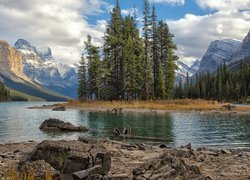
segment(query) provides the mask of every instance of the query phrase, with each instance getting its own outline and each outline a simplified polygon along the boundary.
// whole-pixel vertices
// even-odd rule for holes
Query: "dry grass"
[[[25,173],[21,173],[17,172],[14,168],[10,168],[12,169],[6,171],[4,175],[5,179],[6,180],[35,180],[35,173],[32,171]],[[46,173],[45,180],[52,180],[52,176],[49,170]]]
[[[17,172],[15,169],[11,169],[5,172],[5,179],[8,180],[35,180],[35,177],[33,172],[25,173],[25,174]]]
[[[223,105],[215,101],[197,100],[185,99],[181,100],[150,101],[84,101],[82,102],[74,100],[70,100],[68,103],[64,104],[67,107],[72,107],[85,109],[83,108],[114,108],[135,109],[142,109],[163,110],[213,110],[217,110]]]

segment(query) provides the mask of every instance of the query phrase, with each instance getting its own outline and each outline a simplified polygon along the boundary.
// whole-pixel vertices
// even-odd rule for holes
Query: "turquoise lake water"
[[[129,140],[117,139],[113,137],[113,128],[121,128],[128,126],[132,127],[132,134],[138,136],[164,138],[165,142],[155,141],[137,141],[133,140],[133,142],[141,142],[151,144],[165,144],[172,147],[177,147],[191,142],[194,147],[204,147],[220,148],[224,147],[229,148],[250,148],[250,115],[228,114],[210,114],[188,113],[169,113],[164,115],[150,114],[114,114],[103,112],[92,112],[73,110],[69,110],[62,112],[47,110],[27,109],[27,107],[36,106],[40,106],[44,104],[52,104],[54,103],[40,102],[13,102],[9,103],[0,103],[0,143],[25,141],[32,140],[41,141],[45,139],[76,139],[81,135],[104,138],[106,137],[117,140],[127,141]],[[91,130],[86,133],[45,133],[39,130],[39,126],[46,118],[57,118],[78,125],[82,125],[87,127]]]

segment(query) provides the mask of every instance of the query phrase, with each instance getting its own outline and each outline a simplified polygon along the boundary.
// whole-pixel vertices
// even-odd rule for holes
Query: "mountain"
[[[250,57],[250,30],[238,48],[232,59],[231,58],[231,63],[233,63],[245,58]]]
[[[22,53],[22,61],[24,66],[23,69],[24,74],[26,75],[34,81],[48,88],[49,89],[65,95],[72,98],[76,98],[77,80],[77,76],[76,67],[62,64],[57,62],[52,55],[52,51],[49,47],[42,51],[38,49],[25,39],[20,39],[15,43],[14,47]]]
[[[237,49],[240,47],[241,43],[242,42],[230,39],[225,39],[223,40],[218,40],[211,42],[206,52],[202,58],[200,63],[200,67],[198,71],[199,72],[205,71],[214,72],[220,64],[224,63],[225,60],[226,64],[230,64],[230,60],[234,57],[235,54]]]
[[[198,71],[199,70],[201,61],[197,59],[198,60],[195,60],[191,66],[191,69],[195,70],[193,71]]]
[[[45,88],[39,84],[34,82],[23,73],[22,56],[21,52],[18,51],[14,48],[9,45],[6,41],[0,40],[0,81],[4,83],[7,87],[16,92],[20,92],[20,94],[24,94],[30,96],[36,97],[40,99],[51,101],[63,101],[67,99],[68,98],[64,96],[54,92],[46,88]]]
[[[180,80],[183,82],[185,81],[187,73],[187,71],[190,77],[194,74],[196,73],[199,68],[200,62],[201,61],[197,60],[195,61],[194,61],[192,65],[190,67],[181,61],[177,61],[177,66],[176,75],[175,84],[177,84],[181,81]]]

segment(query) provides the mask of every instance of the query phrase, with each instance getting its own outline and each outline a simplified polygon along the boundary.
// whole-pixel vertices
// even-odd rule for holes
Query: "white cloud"
[[[216,10],[228,10],[232,11],[233,10],[237,10],[248,9],[250,5],[250,0],[197,0],[197,3],[200,7],[204,8],[208,8]]]
[[[172,5],[184,5],[185,4],[185,0],[150,0],[150,2],[155,3],[169,4]]]
[[[138,13],[139,9],[138,11],[138,8],[132,8],[128,9],[122,9],[121,11],[122,15],[126,15],[125,16],[129,15],[133,15],[134,11],[136,13]]]
[[[180,59],[187,63],[190,63],[192,59],[201,59],[208,47],[211,41],[229,38],[241,40],[245,37],[248,32],[250,28],[250,11],[244,11],[239,9],[243,5],[237,5],[233,10],[224,9],[223,3],[219,3],[219,0],[199,0],[205,5],[211,7],[217,7],[218,10],[216,12],[201,16],[196,15],[192,14],[187,14],[182,18],[178,20],[168,20],[167,22],[170,28],[171,32],[175,34],[175,41],[178,47],[178,52],[177,52],[180,57]],[[250,9],[250,7],[246,2],[245,7],[246,9]],[[209,3],[213,1],[214,3]],[[218,2],[218,4],[215,3]]]
[[[96,44],[101,45],[105,21],[99,20],[96,25],[90,25],[87,19],[87,15],[93,15],[103,13],[109,11],[111,6],[108,4],[100,0],[76,0],[72,1],[66,0],[65,1],[51,0],[36,1],[30,0],[0,0],[0,39],[4,39],[8,41],[12,44],[19,38],[23,38],[26,39],[36,46],[49,46],[52,50],[55,58],[69,64],[79,61],[79,59],[84,43],[87,34],[92,35]]]

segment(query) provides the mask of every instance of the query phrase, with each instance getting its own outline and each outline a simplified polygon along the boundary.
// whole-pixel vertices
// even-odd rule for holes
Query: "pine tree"
[[[156,98],[163,99],[167,98],[166,97],[166,93],[165,82],[163,70],[161,63],[160,62],[159,69],[158,78],[157,76],[158,81],[156,89],[158,93],[157,94]]]
[[[141,72],[142,74],[141,68],[138,68],[141,66],[142,50],[142,44],[139,36],[139,32],[136,26],[136,23],[134,17],[129,16],[125,18],[124,29],[124,41],[123,54],[124,54],[123,58],[124,64],[123,63],[124,71],[123,69],[124,77],[124,84],[125,98],[129,100],[134,99],[139,96],[139,92],[138,92],[141,88],[141,83],[142,79]]]
[[[152,68],[150,56],[150,42],[151,30],[150,11],[150,7],[149,2],[148,0],[144,0],[143,21],[143,27],[144,53],[144,61],[142,65],[143,65],[144,71],[143,78],[144,76],[143,87],[143,99],[145,100],[149,100],[151,95],[152,76]]]
[[[159,82],[159,76],[160,78],[159,71],[160,71],[159,68],[160,68],[159,65],[158,48],[159,50],[158,45],[157,28],[157,18],[155,8],[155,6],[153,6],[152,13],[152,17],[151,15],[152,21],[151,19],[152,29],[152,52],[153,70],[153,91],[154,97],[159,98],[161,92],[157,91],[161,89],[157,88],[159,85],[160,87]],[[163,78],[162,76],[161,78]]]
[[[166,94],[167,98],[171,98],[173,97],[173,93],[175,76],[176,64],[177,56],[174,55],[174,51],[176,48],[176,46],[173,41],[173,33],[172,35],[169,31],[168,25],[162,21],[160,21],[158,26],[157,35],[159,51],[159,58],[161,63],[164,70],[165,78]]]
[[[104,63],[107,63],[102,67],[105,67],[105,76],[106,74],[105,81],[105,89],[107,89],[106,94],[107,98],[111,100],[114,99],[119,100],[117,99],[122,99],[124,95],[123,82],[123,54],[122,52],[124,43],[123,38],[123,19],[121,13],[121,11],[118,0],[117,0],[116,5],[113,9],[111,13],[111,19],[108,23],[106,30],[106,32],[104,38]]]
[[[88,91],[91,99],[98,99],[99,97],[99,92],[100,74],[100,55],[99,48],[93,45],[92,44],[92,39],[90,35],[88,35],[87,40],[85,43],[85,48],[87,55],[86,57],[88,62]]]
[[[86,70],[86,66],[84,57],[82,54],[81,59],[79,63],[78,74],[78,99],[81,100],[86,100],[87,98],[87,83]]]

